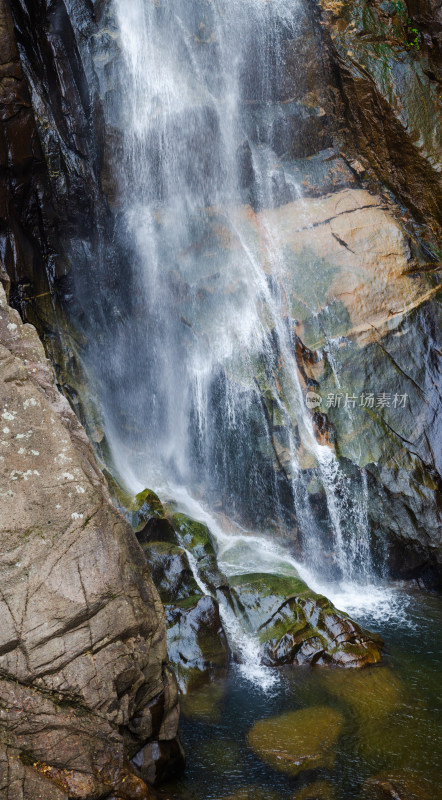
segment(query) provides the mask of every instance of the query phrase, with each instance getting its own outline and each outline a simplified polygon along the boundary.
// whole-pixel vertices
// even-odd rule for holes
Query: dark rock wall
[[[69,273],[73,255],[80,256],[76,248],[92,248],[98,235],[96,224],[102,210],[98,187],[100,138],[95,123],[98,112],[80,59],[71,25],[64,3],[24,2],[7,3],[2,1],[2,45],[9,50],[8,72],[15,78],[2,81],[9,111],[2,122],[6,146],[4,167],[7,171],[9,203],[2,208],[4,237],[9,236],[9,245],[5,253],[5,265],[12,280],[11,299],[16,306],[25,301],[31,310],[35,307],[27,302],[47,287],[49,278],[52,292],[63,295],[63,281]],[[47,305],[39,302],[39,310]]]
[[[81,418],[89,421],[89,431],[94,438],[99,438],[94,421],[98,413],[84,391],[81,404],[78,395],[85,380],[81,354],[86,342],[84,330],[92,328],[91,319],[85,324],[85,296],[88,300],[88,314],[99,328],[108,310],[103,298],[116,292],[118,253],[112,244],[113,220],[101,182],[106,185],[105,161],[106,137],[103,105],[93,61],[93,45],[100,37],[93,4],[16,0],[2,0],[2,45],[7,56],[2,83],[4,106],[2,117],[2,135],[4,143],[1,221],[2,261],[10,280],[10,302],[24,318],[36,325],[55,366],[59,382]],[[91,301],[91,284],[106,289],[96,301]]]
[[[0,12],[2,59],[1,88],[1,168],[2,172],[1,193],[1,247],[3,267],[9,275],[13,285],[13,294],[20,283],[27,288],[35,282],[37,291],[46,291],[48,286],[46,267],[51,248],[48,240],[52,237],[55,216],[48,172],[36,125],[29,88],[22,69],[9,5],[2,0]]]
[[[348,3],[320,0],[321,16],[325,42],[334,70],[333,78],[337,127],[346,146],[364,159],[382,185],[392,190],[398,202],[410,210],[413,216],[427,227],[427,232],[436,246],[440,237],[442,214],[441,155],[440,127],[441,123],[440,98],[442,75],[442,11],[437,3],[416,1],[385,3],[377,0],[361,3],[356,0]]]

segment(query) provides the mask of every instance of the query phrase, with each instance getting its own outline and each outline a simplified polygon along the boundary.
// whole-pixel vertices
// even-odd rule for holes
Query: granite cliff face
[[[1,437],[0,446],[0,527],[2,531],[0,669],[0,793],[6,799],[69,798],[101,798],[112,794],[126,799],[150,797],[146,784],[133,773],[128,760],[143,751],[143,775],[152,783],[164,776],[165,768],[179,767],[183,756],[176,738],[179,717],[176,680],[168,665],[164,611],[132,529],[114,508],[88,439],[67,402],[55,386],[53,374],[34,327],[22,324],[18,314],[8,307],[4,290],[0,288],[0,397]]]

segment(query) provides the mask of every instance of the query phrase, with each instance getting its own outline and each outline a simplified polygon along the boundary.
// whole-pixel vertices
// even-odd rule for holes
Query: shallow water
[[[418,785],[424,799],[435,800],[441,796],[442,758],[438,744],[441,740],[441,643],[442,599],[392,589],[389,595],[393,612],[384,622],[375,611],[353,614],[358,622],[381,634],[385,642],[385,665],[359,671],[316,668],[286,668],[276,672],[277,681],[265,690],[246,678],[237,666],[232,666],[227,679],[192,700],[184,702],[181,732],[187,755],[187,773],[177,784],[168,788],[169,792],[190,800],[219,800],[233,796],[237,797],[271,800],[294,798],[304,785],[316,780],[327,781],[332,785],[336,800],[357,800],[362,784],[367,778],[380,774],[396,775],[405,771]],[[246,737],[255,721],[291,711],[319,705],[335,708],[343,714],[345,722],[336,750],[334,769],[311,772],[293,778],[268,768],[247,746]]]

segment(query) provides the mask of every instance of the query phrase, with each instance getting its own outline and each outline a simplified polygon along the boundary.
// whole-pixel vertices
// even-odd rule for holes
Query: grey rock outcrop
[[[0,528],[2,540],[0,603],[0,796],[6,800],[36,800],[40,798],[101,798],[113,793],[122,798],[149,797],[149,788],[132,772],[128,761],[149,743],[159,745],[151,748],[150,778],[155,781],[155,752],[173,751],[176,765],[183,757],[175,739],[179,716],[176,681],[168,666],[164,611],[144,559],[131,528],[114,507],[86,436],[64,397],[58,391],[35,328],[21,323],[18,313],[8,307],[4,290],[0,287]]]

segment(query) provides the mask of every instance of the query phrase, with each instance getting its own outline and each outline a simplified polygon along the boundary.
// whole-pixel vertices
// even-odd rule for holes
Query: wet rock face
[[[239,609],[248,623],[252,632],[259,636],[263,663],[270,666],[313,664],[358,668],[381,661],[381,639],[364,631],[344,614],[336,610],[327,599],[312,592],[300,579],[267,574],[251,574],[231,577],[230,581]]]
[[[35,123],[30,94],[20,62],[10,10],[6,0],[0,2],[0,38],[2,50],[2,67],[0,87],[2,110],[0,123],[1,133],[0,157],[2,173],[0,193],[0,212],[2,223],[2,251],[3,268],[8,273],[14,284],[18,282],[31,282],[35,277],[42,292],[47,288],[46,270],[42,258],[35,260],[35,245],[39,235],[38,223],[39,205],[41,209],[43,226],[49,229],[52,211],[46,167]]]
[[[367,469],[372,543],[386,555],[391,574],[436,587],[441,585],[439,415],[437,326],[439,314],[434,256],[412,236],[410,218],[399,221],[386,209],[383,185],[392,189],[397,200],[437,233],[440,192],[437,145],[440,32],[439,12],[432,0],[409,0],[403,10],[377,2],[344,4],[323,0],[314,8],[306,3],[298,10],[296,39],[289,30],[282,36],[280,57],[269,54],[270,103],[261,103],[254,36],[243,88],[246,130],[251,138],[265,129],[275,150],[274,208],[266,210],[254,177],[250,145],[238,141],[238,167],[244,205],[238,209],[238,225],[260,238],[267,219],[280,228],[287,268],[292,271],[288,316],[297,320],[296,353],[302,386],[318,389],[324,398],[336,389],[330,365],[320,352],[325,343],[318,331],[318,320],[329,338],[348,337],[335,355],[343,387],[350,393],[372,391],[407,392],[413,400],[401,416],[376,408],[371,420],[357,409],[353,429],[340,408],[319,408],[313,421],[319,442],[335,446],[339,457]],[[117,251],[115,230],[122,133],[121,103],[113,102],[119,87],[118,43],[110,4],[104,2],[1,0],[0,32],[5,59],[0,84],[3,102],[1,158],[5,177],[0,196],[4,262],[11,284],[11,302],[37,324],[51,352],[61,383],[95,442],[103,440],[81,367],[95,325],[112,336],[117,319],[113,297],[130,319],[139,314],[128,255]],[[263,429],[261,408],[254,409],[247,438],[249,445],[260,419],[259,442],[271,441],[270,452],[259,452],[254,440],[249,464],[259,475],[260,503],[255,504],[255,492],[242,491],[241,504],[255,525],[267,524],[275,507],[272,485],[276,484],[284,520],[294,537],[293,501],[286,431],[271,407],[267,408],[270,431]],[[169,521],[147,514],[142,505],[129,511],[138,528],[145,522],[142,541],[175,541]],[[195,318],[184,281],[176,290],[188,335],[204,337],[206,321]],[[232,442],[231,474],[223,477],[223,491],[237,514],[237,484],[244,471],[233,464],[237,441]],[[224,249],[239,246],[229,231],[222,242],[223,223],[213,210],[213,229],[225,276]],[[205,46],[210,47],[210,7],[195,3],[195,34],[203,17],[207,24]],[[215,287],[193,275],[201,295],[197,314],[206,314],[204,298],[214,298]],[[297,456],[311,486],[315,486],[314,464],[301,445]],[[419,32],[419,51],[407,40],[405,17],[408,13]],[[310,494],[323,529],[324,495],[319,491]],[[307,198],[301,204],[290,187],[292,178]],[[208,583],[217,590],[218,574],[210,574],[206,553]],[[213,261],[212,229],[206,247]],[[205,248],[195,241],[204,268]],[[261,385],[264,406],[268,398],[267,386]],[[92,276],[96,300],[90,301]],[[118,406],[118,382],[112,388]]]
[[[212,596],[203,595],[190,597],[185,601],[166,608],[168,631],[168,644],[169,656],[175,668],[180,686],[187,691],[194,691],[209,681],[225,674],[230,658],[230,653],[217,602]]]
[[[197,571],[213,593],[228,589],[228,582],[225,575],[221,572],[218,566],[215,544],[211,533],[207,525],[192,519],[185,514],[177,513],[172,513],[169,518],[173,525],[180,543],[190,551],[196,560]]]
[[[147,786],[128,769],[127,760],[148,743],[165,743],[151,748],[150,769],[155,772],[155,753],[171,747],[176,735],[179,714],[176,681],[167,664],[164,611],[134,534],[113,505],[85,434],[66,401],[57,390],[36,331],[7,306],[4,290],[0,288],[0,524],[2,539],[2,571],[0,653],[0,728],[3,732],[0,761],[0,782],[6,799],[106,797],[113,789],[121,798],[149,797]]]
[[[67,276],[72,262],[87,258],[87,249],[94,248],[90,221],[105,216],[97,181],[101,140],[98,112],[77,47],[72,27],[64,3],[60,0],[54,3],[3,0],[0,6],[2,47],[8,58],[2,70],[2,92],[5,105],[2,119],[3,159],[6,180],[2,187],[4,194],[1,210],[5,248],[5,266],[12,282],[12,299],[16,306],[47,325],[51,322],[51,305],[45,294],[50,288],[59,301],[69,294]],[[48,286],[48,275],[55,282]],[[40,302],[32,303],[33,297],[38,297]]]
[[[439,132],[441,123],[439,98],[441,74],[441,12],[432,2],[407,2],[387,5],[382,2],[338,4],[332,0],[321,0],[322,21],[328,52],[338,76],[336,97],[340,94],[341,131],[348,144],[352,141],[357,153],[371,166],[384,186],[392,188],[397,198],[436,234],[440,233],[440,215],[442,195],[439,167],[440,155]]]
[[[230,653],[220,614],[216,592],[219,587],[226,592],[227,580],[218,568],[215,550],[211,535],[206,525],[191,519],[184,514],[173,512],[166,519],[165,510],[158,499],[151,501],[155,507],[157,516],[151,518],[137,535],[166,612],[168,653],[175,670],[182,693],[194,692],[213,680],[225,674],[230,658]],[[214,596],[205,593],[195,578],[189,562],[190,556],[195,560],[195,568],[200,579],[207,582],[207,586]],[[156,497],[153,493],[148,493],[152,499]]]
[[[345,188],[324,196],[312,197],[256,212],[248,206],[237,210],[236,236],[214,211],[209,247],[198,241],[202,274],[193,276],[203,300],[193,306],[183,293],[179,302],[180,311],[192,327],[193,333],[202,339],[210,329],[212,317],[206,312],[205,295],[221,309],[227,291],[220,281],[213,287],[207,277],[210,253],[214,250],[227,253],[222,274],[229,278],[227,255],[241,250],[240,237],[250,242],[256,262],[265,262],[265,231],[268,226],[278,232],[278,240],[284,253],[284,276],[268,266],[269,282],[277,290],[281,285],[287,298],[287,324],[293,329],[293,348],[302,391],[318,393],[321,402],[311,415],[318,442],[333,448],[349,480],[360,481],[359,468],[366,470],[368,519],[375,566],[380,571],[387,567],[394,578],[417,579],[421,585],[440,588],[442,575],[441,428],[439,377],[440,365],[440,284],[436,271],[423,269],[425,255],[416,240],[409,237],[396,213],[381,196],[359,188]],[[293,455],[285,417],[278,410],[285,398],[279,387],[283,385],[285,364],[275,345],[275,362],[265,369],[257,361],[253,387],[260,393],[250,411],[250,435],[253,456],[272,461],[272,469],[287,486],[293,475]],[[321,538],[328,539],[333,547],[333,533],[327,533],[325,499],[314,458],[300,439],[295,439],[297,460],[305,476]],[[232,387],[245,380],[239,355],[237,364],[230,363],[227,379]],[[296,535],[288,513],[293,507],[293,495],[286,491],[287,536],[292,546]],[[308,548],[308,534],[302,542],[302,529],[299,534],[301,547]],[[236,440],[230,450],[235,457]],[[372,404],[363,400],[372,394]]]
[[[201,594],[201,590],[194,578],[185,551],[181,548],[165,542],[154,542],[143,545],[143,551],[150,568],[153,580],[161,595],[163,602],[169,604],[183,600],[194,595]]]
[[[85,379],[81,354],[88,342],[85,332],[85,298],[91,299],[91,281],[114,294],[116,290],[116,272],[112,266],[124,260],[117,253],[119,245],[102,248],[103,237],[111,242],[114,221],[105,192],[112,194],[106,159],[112,148],[104,123],[102,101],[99,96],[99,81],[93,64],[94,43],[100,41],[101,31],[106,24],[107,4],[37,0],[3,0],[0,4],[0,33],[7,62],[3,64],[0,88],[4,104],[0,124],[2,170],[4,178],[0,192],[0,208],[2,260],[10,281],[10,301],[24,319],[35,324],[56,369],[58,379],[94,441],[99,442],[102,437],[100,416],[88,391],[84,391]],[[100,325],[112,312],[102,296],[96,303],[94,295],[87,319]]]

